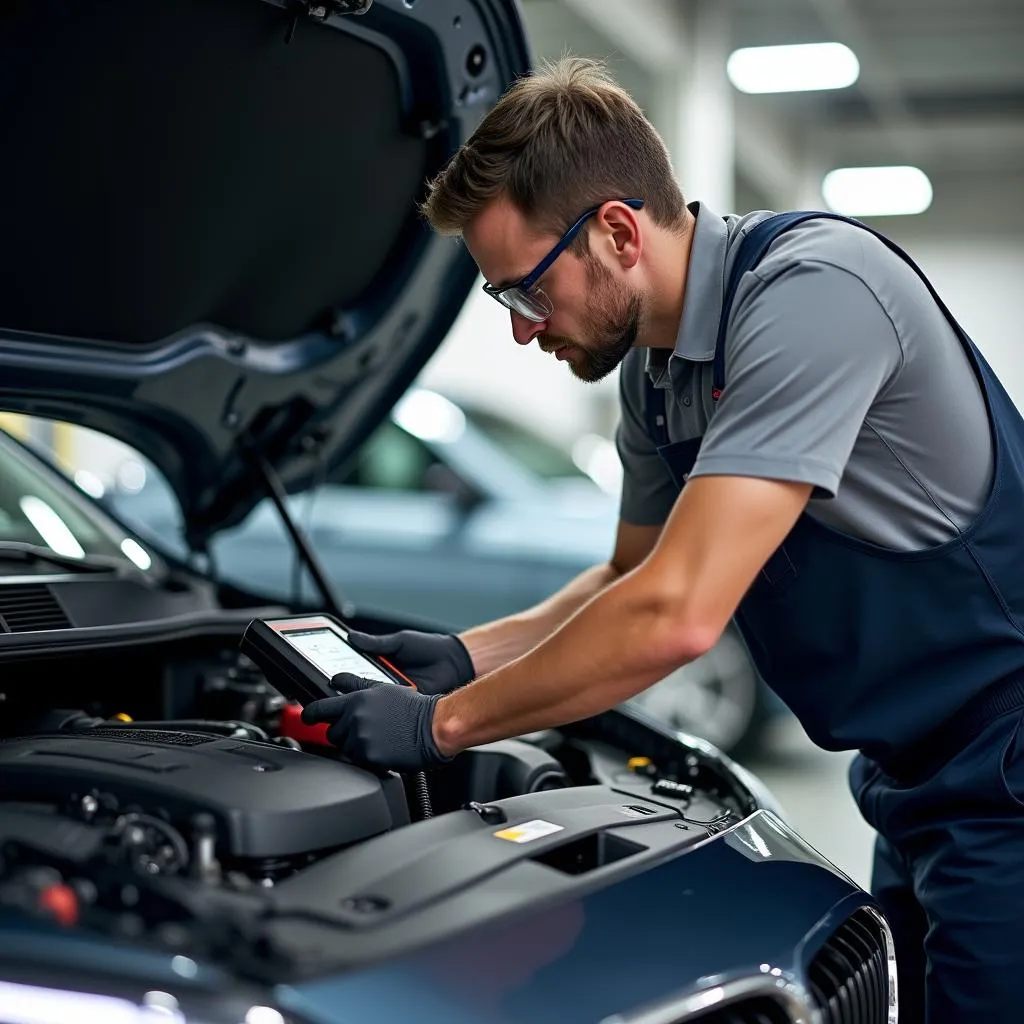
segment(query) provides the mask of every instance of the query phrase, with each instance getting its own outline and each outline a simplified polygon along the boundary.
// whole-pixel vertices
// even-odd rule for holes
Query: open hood
[[[86,425],[123,440],[152,460],[175,488],[193,545],[241,519],[266,493],[262,470],[272,466],[287,490],[296,490],[341,463],[379,422],[439,345],[475,281],[475,267],[462,245],[433,236],[416,210],[425,186],[515,77],[529,67],[529,52],[514,0],[72,0],[13,0],[0,6],[0,138],[0,408]]]

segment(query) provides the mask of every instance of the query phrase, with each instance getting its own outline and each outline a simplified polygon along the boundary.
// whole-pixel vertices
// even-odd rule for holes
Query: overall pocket
[[[781,545],[768,560],[761,571],[761,575],[774,587],[782,587],[790,580],[796,578],[797,574],[796,566],[790,558],[785,545]]]
[[[759,599],[777,603],[784,601],[799,573],[784,544],[774,552],[761,569],[751,585],[750,593]]]

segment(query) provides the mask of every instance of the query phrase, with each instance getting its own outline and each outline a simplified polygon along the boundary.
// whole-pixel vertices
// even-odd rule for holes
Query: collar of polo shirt
[[[695,219],[694,236],[690,252],[683,311],[674,349],[670,352],[664,349],[648,349],[646,365],[647,372],[655,386],[670,387],[667,369],[672,355],[694,362],[706,362],[713,359],[718,326],[724,295],[724,284],[728,231],[725,219],[712,211],[704,203],[694,201],[687,206]]]

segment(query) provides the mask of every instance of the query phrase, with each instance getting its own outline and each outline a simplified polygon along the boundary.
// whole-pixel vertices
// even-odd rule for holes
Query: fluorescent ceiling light
[[[77,486],[95,499],[100,499],[104,496],[106,489],[101,479],[90,470],[80,469],[74,472],[74,481]]]
[[[847,87],[855,82],[859,75],[859,63],[854,53],[842,43],[821,43],[770,46],[737,49],[727,60],[727,74],[734,86],[742,92],[753,94],[838,89]]]
[[[913,166],[884,166],[880,167],[852,167],[833,170],[824,177],[821,193],[829,207],[835,212],[854,217],[912,215],[924,212],[931,204],[933,193],[931,182],[923,171]]]
[[[84,558],[85,551],[70,529],[56,511],[43,500],[33,495],[24,495],[18,500],[22,512],[36,530],[46,545],[58,554],[75,558]]]
[[[132,538],[125,538],[121,543],[120,547],[125,556],[129,558],[132,562],[142,570],[147,571],[152,565],[152,558],[144,548]]]

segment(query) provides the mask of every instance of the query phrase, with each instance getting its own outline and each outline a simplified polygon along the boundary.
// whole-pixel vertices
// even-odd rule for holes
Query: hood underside
[[[443,339],[476,277],[463,246],[432,235],[416,209],[427,179],[436,174],[512,80],[530,66],[515,0],[376,0],[365,15],[335,14],[346,0],[145,0],[14,0],[0,6],[0,125],[6,153],[0,164],[0,408],[89,426],[131,444],[163,471],[181,503],[191,542],[199,547],[215,531],[240,521],[265,493],[262,472],[269,464],[291,491],[342,464],[399,397]]]

